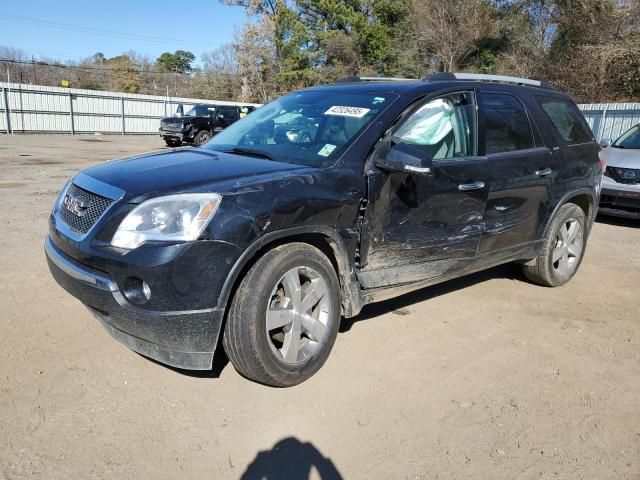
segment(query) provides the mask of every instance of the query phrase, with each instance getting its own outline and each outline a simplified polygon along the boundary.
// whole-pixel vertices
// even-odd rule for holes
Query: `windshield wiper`
[[[253,157],[262,158],[275,161],[275,158],[271,155],[262,151],[258,150],[250,149],[239,147],[235,147],[228,150],[220,150],[224,153],[231,153],[239,155],[251,156]]]

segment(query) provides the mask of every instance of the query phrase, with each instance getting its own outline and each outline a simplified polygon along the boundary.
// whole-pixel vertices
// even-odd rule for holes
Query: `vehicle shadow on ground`
[[[279,480],[319,478],[323,480],[339,480],[343,478],[331,460],[320,453],[312,443],[300,441],[293,437],[288,437],[281,440],[270,450],[260,451],[239,479],[244,480]],[[312,470],[316,473],[311,477]]]
[[[520,264],[509,263],[482,271],[418,290],[395,298],[365,306],[358,316],[348,319],[342,319],[340,333],[344,333],[350,331],[354,324],[389,313],[400,315],[405,315],[409,313],[405,308],[418,303],[428,300],[490,280],[500,278],[526,282],[527,280],[522,273]]]
[[[617,217],[604,215],[598,215],[595,222],[608,225],[624,227],[633,228],[640,228],[640,219],[630,219],[621,217]]]

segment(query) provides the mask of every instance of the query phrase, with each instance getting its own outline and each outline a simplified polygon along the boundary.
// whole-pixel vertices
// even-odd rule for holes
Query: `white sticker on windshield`
[[[328,144],[326,144],[317,154],[324,157],[328,157],[337,147],[336,145]]]
[[[370,109],[358,107],[342,106],[333,106],[325,112],[325,115],[342,116],[346,117],[361,118],[370,112]]]

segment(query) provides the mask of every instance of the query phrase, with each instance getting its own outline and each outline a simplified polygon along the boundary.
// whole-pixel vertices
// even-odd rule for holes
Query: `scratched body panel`
[[[430,176],[414,175],[400,172],[387,175],[382,179],[370,179],[370,184],[382,183],[379,190],[373,190],[368,209],[365,236],[370,237],[366,257],[366,264],[358,277],[366,289],[433,278],[462,269],[471,262],[477,251],[482,235],[482,222],[487,196],[487,189],[481,189],[469,192],[459,190],[459,185],[471,180],[488,182],[488,169],[486,159],[481,157],[460,159],[450,159],[434,162],[434,174]]]

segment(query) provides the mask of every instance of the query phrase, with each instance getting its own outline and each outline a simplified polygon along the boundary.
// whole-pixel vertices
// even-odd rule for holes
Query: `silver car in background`
[[[599,213],[615,216],[640,219],[640,123],[627,131],[607,147],[602,150],[600,154],[606,163],[606,169],[603,179],[603,185],[599,208]],[[601,143],[606,146],[609,141],[605,140]]]

